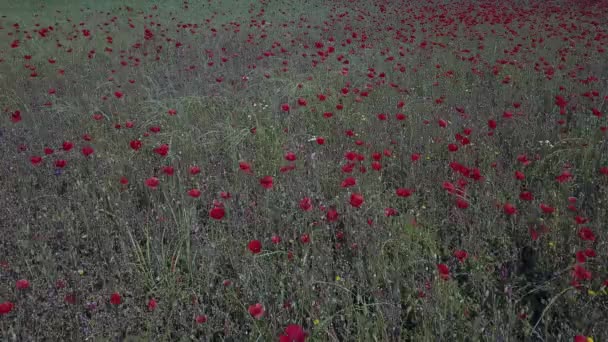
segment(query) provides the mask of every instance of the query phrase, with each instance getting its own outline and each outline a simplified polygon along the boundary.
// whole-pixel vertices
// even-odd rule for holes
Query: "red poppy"
[[[467,209],[469,206],[469,202],[464,199],[460,197],[459,196],[456,200],[456,206],[460,209]]]
[[[199,174],[201,172],[201,168],[197,166],[190,166],[189,171],[190,174],[193,175]]]
[[[153,149],[153,152],[161,156],[167,156],[167,155],[169,151],[169,147],[167,144],[163,144]]]
[[[306,197],[304,197],[299,203],[299,207],[304,211],[308,211],[312,210],[312,201],[310,198]]]
[[[30,286],[30,285],[29,281],[25,279],[21,279],[16,282],[16,288],[19,290],[25,290],[29,288]]]
[[[88,146],[82,148],[82,153],[86,158],[94,153],[94,149],[92,147]]]
[[[289,152],[285,154],[284,158],[288,161],[294,161],[296,160],[296,156],[295,153],[291,152]]]
[[[308,244],[310,241],[310,235],[307,233],[303,233],[300,237],[300,239],[301,243],[306,244]]]
[[[250,164],[244,161],[240,161],[242,162],[239,162],[239,166],[240,170],[241,170],[246,173],[250,174],[252,173],[251,166]]]
[[[261,241],[257,240],[251,240],[248,245],[248,249],[250,250],[252,254],[258,254],[260,253],[262,249],[262,245]]]
[[[201,193],[202,192],[198,189],[192,189],[188,191],[188,195],[191,197],[196,198],[200,197]]]
[[[412,195],[415,191],[414,189],[404,188],[399,188],[397,189],[396,190],[396,195],[399,197],[408,197]]]
[[[14,308],[14,304],[11,302],[5,301],[7,302],[0,303],[0,315],[4,315],[10,313]]]
[[[151,177],[147,179],[146,178],[145,185],[152,189],[156,189],[160,183],[159,179],[155,177]]]
[[[260,179],[260,183],[264,189],[271,189],[273,186],[273,177],[271,176],[265,176]]]
[[[172,166],[164,166],[162,169],[163,173],[169,176],[171,176],[173,175],[175,170],[174,169]]]
[[[356,179],[352,177],[349,177],[342,181],[341,186],[341,187],[346,188],[351,187],[356,185]]]
[[[454,252],[454,256],[461,262],[464,262],[468,257],[468,253],[464,250],[457,250]]]
[[[590,228],[586,227],[583,227],[579,230],[578,235],[582,240],[587,241],[595,241],[596,238],[594,233]]]
[[[73,143],[68,141],[64,141],[62,144],[62,149],[67,152],[68,151],[69,151],[73,148],[74,144]]]
[[[21,113],[18,109],[11,114],[11,122],[16,123],[20,122],[22,120]]]
[[[37,166],[41,164],[43,160],[42,157],[38,156],[33,156],[29,158],[32,165]]]
[[[440,277],[445,280],[448,280],[450,276],[450,272],[449,267],[445,264],[441,263],[443,264],[437,264],[437,267]]]
[[[217,220],[221,220],[225,215],[225,209],[222,207],[218,206],[214,206],[209,212],[209,216],[214,219]]]
[[[111,294],[110,299],[110,303],[113,305],[117,305],[121,304],[122,300],[120,294],[117,292],[115,292]]]
[[[279,342],[305,342],[308,335],[301,326],[294,324],[290,324],[285,328],[283,333],[280,337]]]
[[[556,209],[552,207],[543,203],[542,202],[539,206],[543,213],[548,214],[550,214],[554,212],[555,210]]]
[[[141,140],[133,140],[131,141],[130,142],[130,146],[133,150],[137,151],[138,150],[142,147],[142,143]]]
[[[327,211],[326,218],[328,222],[334,222],[338,220],[339,215],[336,209],[335,209],[332,208]]]
[[[534,200],[534,198],[533,194],[529,191],[524,191],[520,193],[519,198],[524,201],[530,201]]]
[[[202,324],[206,323],[208,319],[206,315],[197,315],[195,319],[196,323],[198,324]]]
[[[505,214],[509,215],[513,215],[517,213],[517,211],[516,207],[509,203],[505,203],[503,206],[503,210]]]
[[[255,303],[257,304],[250,305],[248,308],[249,314],[256,319],[258,319],[262,318],[265,312],[264,306],[260,303]]]
[[[281,105],[281,110],[285,112],[289,112],[290,111],[290,107],[289,104],[286,103]]]
[[[357,208],[361,207],[364,201],[364,198],[362,194],[357,193],[353,193],[350,197],[350,203],[353,207]]]
[[[591,280],[592,276],[591,272],[586,269],[581,265],[577,263],[574,267],[573,272],[572,272],[574,280],[578,281]]]
[[[389,207],[388,207],[384,209],[384,213],[386,217],[398,216],[397,215],[399,214],[397,210],[393,208]]]
[[[154,311],[157,307],[157,302],[154,298],[150,298],[147,304],[147,307],[149,311]]]
[[[68,304],[72,305],[76,304],[77,300],[76,295],[73,293],[69,293],[64,296],[64,301]]]

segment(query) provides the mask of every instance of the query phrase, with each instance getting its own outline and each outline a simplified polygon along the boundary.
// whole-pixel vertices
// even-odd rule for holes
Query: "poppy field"
[[[23,1],[0,4],[0,340],[8,341],[607,341],[608,331],[608,1],[480,1],[296,0]]]

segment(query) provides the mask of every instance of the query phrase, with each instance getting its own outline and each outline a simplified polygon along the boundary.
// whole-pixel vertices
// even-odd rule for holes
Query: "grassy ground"
[[[0,336],[7,341],[55,340],[348,341],[599,341],[608,340],[608,280],[606,236],[608,180],[606,31],[608,2],[452,2],[310,1],[101,1],[91,2],[23,1],[0,5],[0,206]]]

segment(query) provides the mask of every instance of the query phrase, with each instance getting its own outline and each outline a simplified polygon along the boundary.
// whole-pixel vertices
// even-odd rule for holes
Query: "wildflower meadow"
[[[5,341],[545,341],[608,342],[608,0],[508,0],[504,1],[444,0],[102,0],[4,0],[0,5],[0,340]]]

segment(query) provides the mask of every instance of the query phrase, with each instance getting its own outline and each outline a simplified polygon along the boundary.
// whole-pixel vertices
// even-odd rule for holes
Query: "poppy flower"
[[[202,192],[198,189],[192,189],[188,191],[188,195],[191,197],[196,198],[200,197],[201,193]]]
[[[520,193],[519,198],[524,201],[530,201],[534,200],[534,197],[532,193],[528,191],[524,191]]]
[[[250,305],[248,308],[249,314],[256,319],[258,319],[262,318],[265,312],[264,306],[260,303],[255,303],[257,304]]]
[[[306,244],[308,244],[310,241],[310,235],[307,233],[303,233],[300,237],[300,239],[301,243]]]
[[[65,295],[64,298],[65,303],[72,305],[75,305],[77,301],[76,295],[73,293],[69,293]]]
[[[459,196],[456,200],[456,206],[460,209],[467,209],[469,206],[469,202],[464,199],[460,197]]]
[[[316,140],[317,144],[322,145],[325,143],[325,139],[322,137],[317,137]]]
[[[587,241],[595,241],[596,238],[594,233],[590,228],[586,227],[582,227],[578,232],[578,235],[582,240]]]
[[[162,168],[162,172],[168,176],[170,176],[174,175],[174,171],[175,171],[173,167],[171,166],[165,166]]]
[[[153,149],[153,152],[163,157],[167,155],[169,151],[169,147],[167,144],[163,144]]]
[[[261,252],[262,248],[262,246],[261,241],[257,240],[251,240],[248,245],[248,249],[250,250],[252,254],[258,254]]]
[[[285,112],[289,112],[290,111],[290,107],[289,104],[286,103],[281,105],[281,110]]]
[[[146,178],[145,185],[152,189],[156,189],[160,183],[159,179],[155,177],[151,177],[147,179]]]
[[[449,279],[450,273],[449,267],[445,264],[441,263],[443,264],[438,264],[437,267],[439,274],[442,279],[447,280]]]
[[[16,123],[20,122],[22,120],[21,113],[18,109],[11,114],[11,119],[10,117],[11,122]]]
[[[251,166],[250,164],[244,161],[240,161],[242,162],[239,162],[239,166],[240,170],[241,170],[246,173],[250,174],[252,173]]]
[[[300,325],[290,324],[284,330],[283,334],[279,337],[279,342],[305,342],[308,335],[303,329]]]
[[[349,177],[342,181],[341,186],[342,188],[346,188],[351,187],[356,185],[356,179],[352,177]]]
[[[94,153],[94,149],[92,147],[88,146],[82,148],[82,154],[86,157],[88,157]]]
[[[294,161],[296,160],[296,156],[295,153],[291,152],[287,152],[289,153],[286,153],[284,157],[286,159],[284,160],[290,161]]]
[[[62,144],[62,149],[67,152],[71,150],[73,148],[74,144],[72,142],[68,141],[64,141]]]
[[[384,213],[386,217],[398,216],[397,215],[399,214],[397,210],[393,208],[389,207],[388,207],[384,209]]]
[[[190,166],[189,171],[190,174],[193,175],[199,174],[201,172],[201,168],[198,166]]]
[[[577,263],[574,267],[572,274],[574,279],[577,281],[590,280],[592,279],[592,276],[591,272],[586,269],[581,265]]]
[[[505,214],[509,215],[513,215],[517,213],[517,211],[516,207],[509,203],[505,203],[503,207],[503,210]]]
[[[337,221],[339,216],[338,212],[335,209],[331,208],[333,209],[329,209],[326,214],[326,218],[328,222],[333,222]]]
[[[130,146],[133,150],[137,151],[142,147],[142,143],[141,140],[134,140],[130,141]]]
[[[30,159],[31,164],[35,166],[37,166],[41,164],[43,160],[42,157],[38,156],[32,156]]]
[[[110,303],[113,305],[117,305],[121,304],[122,300],[122,299],[119,293],[117,292],[115,292],[111,294],[110,299]]]
[[[27,290],[30,286],[30,285],[29,281],[25,279],[21,279],[16,282],[16,288],[19,290]]]
[[[555,210],[556,209],[552,207],[543,203],[542,202],[539,206],[543,213],[548,214],[550,214],[554,212]]]
[[[217,220],[221,220],[225,215],[225,209],[222,207],[218,206],[214,206],[209,212],[209,216],[214,219]]]
[[[308,211],[312,210],[312,201],[310,198],[306,197],[304,197],[299,203],[299,207],[304,211]]]
[[[150,298],[147,304],[147,307],[149,311],[154,311],[157,307],[157,302],[154,298]]]
[[[195,319],[195,322],[198,324],[202,324],[206,323],[208,319],[206,315],[197,315]]]
[[[357,193],[353,193],[350,197],[350,203],[353,207],[357,208],[361,207],[364,201],[364,198],[362,194]]]
[[[468,257],[468,253],[464,250],[457,250],[455,251],[454,252],[454,257],[456,257],[460,262],[464,262]]]
[[[396,195],[399,197],[408,197],[412,195],[415,191],[416,190],[405,188],[399,188],[397,189],[396,190]]]
[[[11,302],[5,301],[7,302],[0,303],[0,315],[4,315],[10,313],[14,308],[14,304]]]
[[[170,109],[167,111],[168,115],[173,116],[177,114],[177,111],[174,109]]]
[[[273,186],[273,177],[271,176],[265,176],[260,179],[260,183],[263,188],[267,189],[271,189]]]

